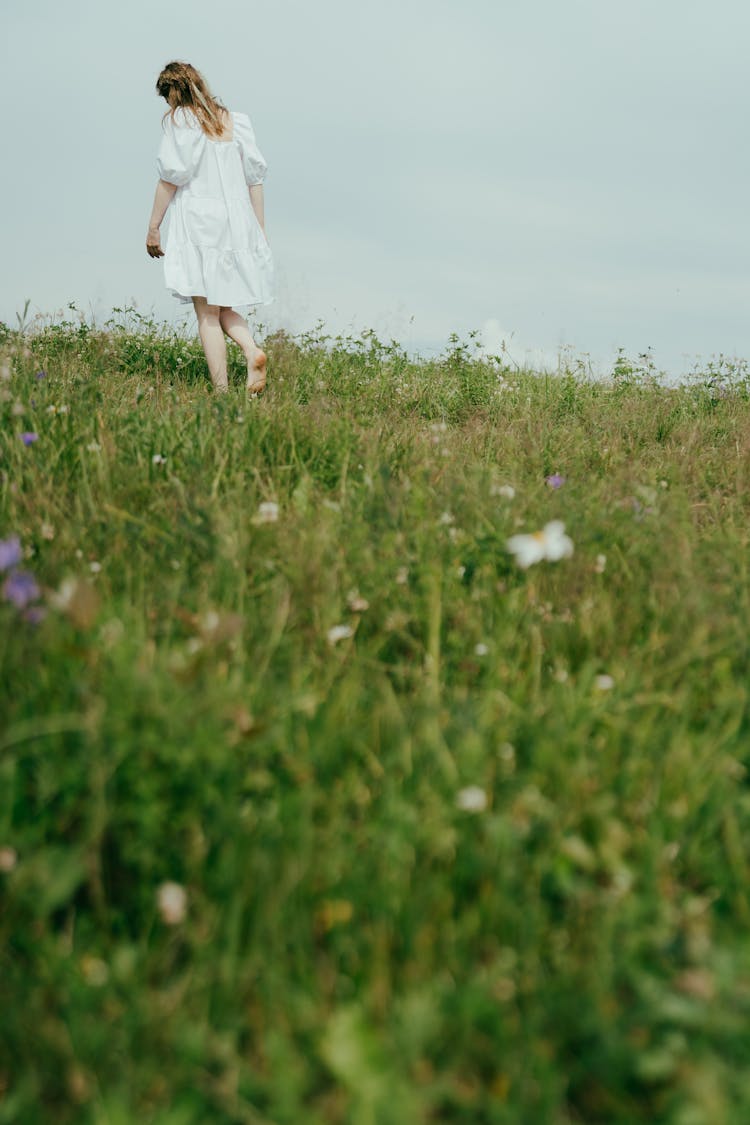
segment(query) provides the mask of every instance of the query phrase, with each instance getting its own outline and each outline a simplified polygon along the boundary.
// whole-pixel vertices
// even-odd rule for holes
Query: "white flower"
[[[88,452],[97,453],[101,451],[101,445],[96,441],[91,441],[86,447]]]
[[[477,786],[469,786],[459,791],[456,796],[456,806],[463,811],[474,813],[482,812],[486,809],[488,801],[485,790]]]
[[[408,567],[400,567],[396,574],[395,579],[396,584],[401,585],[406,585],[408,582]]]
[[[328,630],[327,637],[328,642],[332,647],[342,640],[347,639],[353,636],[354,631],[352,627],[345,624],[335,626]]]
[[[50,594],[49,599],[50,603],[56,608],[62,611],[66,611],[72,603],[76,593],[78,583],[76,579],[69,577],[62,581],[58,590]]]
[[[600,574],[604,572],[606,565],[607,560],[606,555],[602,554],[598,554],[596,558],[595,564],[594,568],[595,572]]]
[[[152,456],[152,463],[157,466],[166,464],[168,458],[158,453],[157,453]]]
[[[605,674],[600,674],[595,677],[594,683],[596,688],[601,691],[610,691],[615,685],[615,680],[611,675]]]
[[[267,501],[261,503],[253,520],[254,524],[263,524],[276,522],[279,517],[279,505],[275,502],[271,501]]]
[[[503,485],[497,485],[495,484],[491,486],[490,493],[493,496],[498,496],[506,499],[511,500],[515,497],[515,490],[513,486],[507,484]]]
[[[450,511],[444,511],[441,516],[439,521],[441,525],[446,526],[451,526],[454,522],[454,517]]]
[[[89,565],[90,571],[95,574],[101,572],[102,567],[100,562],[96,561],[92,561]]]
[[[573,554],[573,544],[570,538],[564,534],[565,525],[562,521],[554,520],[545,525],[542,530],[533,533],[516,535],[507,540],[506,549],[514,555],[519,566],[526,568],[543,560],[557,561]]]
[[[476,655],[482,657],[487,655],[489,651],[488,646],[484,643],[480,642],[475,645],[474,651]]]
[[[347,605],[351,612],[358,613],[366,612],[369,608],[369,604],[368,600],[361,596],[357,590],[351,590],[347,599]]]
[[[187,895],[185,889],[180,884],[173,882],[164,882],[157,890],[157,906],[163,922],[168,925],[178,925],[184,921],[187,913]]]

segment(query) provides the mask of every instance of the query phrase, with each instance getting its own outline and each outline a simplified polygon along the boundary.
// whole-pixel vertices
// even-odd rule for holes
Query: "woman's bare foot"
[[[246,388],[247,392],[254,395],[260,394],[266,389],[266,370],[267,358],[265,353],[261,349],[257,349],[252,359],[248,361],[248,374]]]

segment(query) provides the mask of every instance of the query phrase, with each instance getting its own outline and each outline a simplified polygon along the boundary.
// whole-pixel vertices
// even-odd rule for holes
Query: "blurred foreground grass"
[[[2,630],[0,768],[0,1124],[322,1125],[650,1123],[732,1125],[750,1120],[750,826],[748,682],[749,394],[744,370],[709,371],[688,387],[666,389],[622,357],[607,384],[513,371],[456,340],[439,360],[416,362],[375,338],[269,338],[269,393],[247,403],[237,356],[229,395],[211,395],[198,343],[126,313],[103,332],[70,320],[28,333],[0,332]],[[576,546],[573,557],[520,570],[505,542],[559,518]]]

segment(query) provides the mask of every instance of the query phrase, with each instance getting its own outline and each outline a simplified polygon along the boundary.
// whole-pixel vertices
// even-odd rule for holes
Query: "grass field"
[[[402,1125],[455,1122],[470,1125],[736,1125],[750,1121],[750,639],[750,386],[744,366],[715,362],[690,386],[667,389],[622,355],[607,383],[511,370],[455,338],[440,359],[416,361],[374,338],[270,337],[268,393],[246,402],[238,353],[228,396],[211,393],[198,343],[125,311],[101,332],[72,316],[23,333],[0,329],[1,464],[0,1003],[0,1122],[28,1125]],[[574,553],[521,567],[506,543],[559,519]]]

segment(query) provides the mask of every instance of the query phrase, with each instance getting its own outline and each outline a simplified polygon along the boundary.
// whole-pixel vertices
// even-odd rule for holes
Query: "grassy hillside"
[[[375,338],[271,337],[267,396],[246,402],[238,354],[229,395],[212,395],[198,344],[126,312],[101,332],[72,319],[22,334],[0,331],[0,582],[0,902],[0,1124],[325,1125],[644,1123],[731,1125],[750,1120],[750,762],[748,588],[750,402],[743,370],[715,366],[691,387],[664,389],[622,356],[609,384],[511,371],[455,339],[440,360],[416,362]],[[574,554],[520,567],[507,540],[563,520]]]

